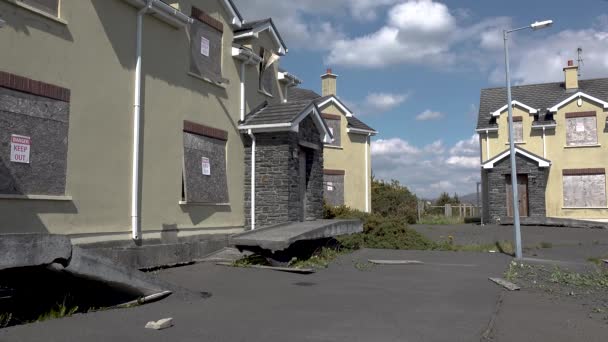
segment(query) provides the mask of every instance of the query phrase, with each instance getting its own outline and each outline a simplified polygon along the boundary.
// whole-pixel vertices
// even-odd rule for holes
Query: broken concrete
[[[516,291],[521,289],[521,287],[513,283],[501,278],[489,278],[489,280],[501,286],[510,291]]]
[[[424,264],[423,262],[416,260],[368,260],[370,263],[378,265],[419,265]]]
[[[297,222],[278,225],[235,235],[231,239],[231,244],[240,248],[254,247],[275,252],[288,249],[294,243],[300,241],[307,241],[325,239],[343,235],[358,233],[363,231],[363,224],[358,220],[315,220],[317,221]]]
[[[556,227],[575,228],[598,229],[608,229],[608,223],[604,222],[582,220],[576,219],[557,218],[549,217],[521,217],[521,225],[534,226],[545,226]],[[513,225],[513,218],[501,218],[500,225]]]
[[[59,263],[66,265],[72,254],[72,246],[69,238],[64,236],[44,234],[9,234],[7,235],[0,235],[0,270],[14,268],[47,265],[54,263]]]
[[[74,276],[100,282],[139,296],[147,296],[168,290],[152,278],[138,270],[123,266],[92,251],[83,249],[72,245],[68,237],[44,234],[12,234],[10,235],[0,235],[0,270],[10,270],[43,266],[55,272],[66,272]]]
[[[169,328],[173,326],[173,318],[166,318],[158,321],[151,321],[146,324],[145,328],[148,329],[160,330]]]

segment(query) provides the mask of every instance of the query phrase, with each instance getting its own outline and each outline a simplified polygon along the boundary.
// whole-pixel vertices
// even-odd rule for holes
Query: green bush
[[[394,180],[388,182],[372,179],[372,186],[371,190],[372,200],[372,207],[373,213],[386,217],[397,217],[409,224],[416,224],[417,216],[417,206],[418,198],[406,187],[401,185],[398,181]]]
[[[368,214],[363,212],[345,207],[333,207],[325,206],[325,219],[359,219],[362,221],[364,230],[362,233],[338,237],[337,239],[344,248],[351,249],[369,248],[386,249],[436,249],[435,243],[416,231],[407,227],[407,220],[396,216],[384,216],[377,213]]]

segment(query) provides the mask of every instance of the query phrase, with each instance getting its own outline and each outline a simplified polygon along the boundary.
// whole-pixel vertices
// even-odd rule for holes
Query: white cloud
[[[408,98],[409,94],[378,93],[377,93],[370,93],[365,100],[365,105],[368,111],[378,111],[382,112],[390,110],[395,108],[399,106],[405,102]]]
[[[407,186],[418,195],[425,198],[433,198],[445,191],[466,194],[476,192],[476,182],[480,180],[479,161],[479,148],[477,136],[473,136],[446,147],[443,142],[439,140],[425,146],[417,146],[400,138],[380,139],[372,143],[372,157],[374,175],[378,178],[386,180],[395,179]]]
[[[371,21],[377,19],[380,10],[401,0],[310,0],[300,1],[278,0],[234,0],[246,20],[262,19],[272,17],[281,35],[286,41],[287,46],[291,48],[323,50],[327,48],[327,43],[345,37],[342,28],[334,23],[339,19],[348,19],[352,18],[357,21]]]
[[[439,120],[445,116],[443,113],[435,111],[429,110],[425,110],[425,111],[421,113],[416,116],[416,120],[421,121]]]

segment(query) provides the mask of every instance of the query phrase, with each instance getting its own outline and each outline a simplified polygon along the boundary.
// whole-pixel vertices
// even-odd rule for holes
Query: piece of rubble
[[[311,268],[304,268],[282,267],[266,266],[260,265],[248,265],[242,267],[246,268],[250,268],[270,270],[283,272],[303,274],[310,274],[315,273],[315,270]],[[222,266],[235,267],[234,263],[224,262],[219,262],[215,265]]]
[[[521,289],[521,287],[504,279],[500,278],[490,278],[488,279],[501,286],[502,286],[510,291],[516,291]]]
[[[173,318],[166,318],[156,321],[151,321],[146,324],[145,328],[148,329],[160,330],[169,328],[173,326]]]
[[[371,260],[370,258],[369,262],[373,264],[380,265],[417,265],[424,264],[423,262],[416,260]]]

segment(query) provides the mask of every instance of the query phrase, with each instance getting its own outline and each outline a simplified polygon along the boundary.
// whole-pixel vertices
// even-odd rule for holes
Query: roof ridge
[[[564,84],[564,81],[559,81],[555,82],[550,82],[536,83],[526,84],[511,86],[511,88],[518,88],[530,86],[552,85],[553,84]],[[596,77],[598,78],[582,79],[578,81],[580,82],[584,82],[602,80],[608,80],[608,77]],[[493,87],[481,88],[481,90],[487,90],[504,89],[507,87],[505,86],[501,86],[497,87]]]

